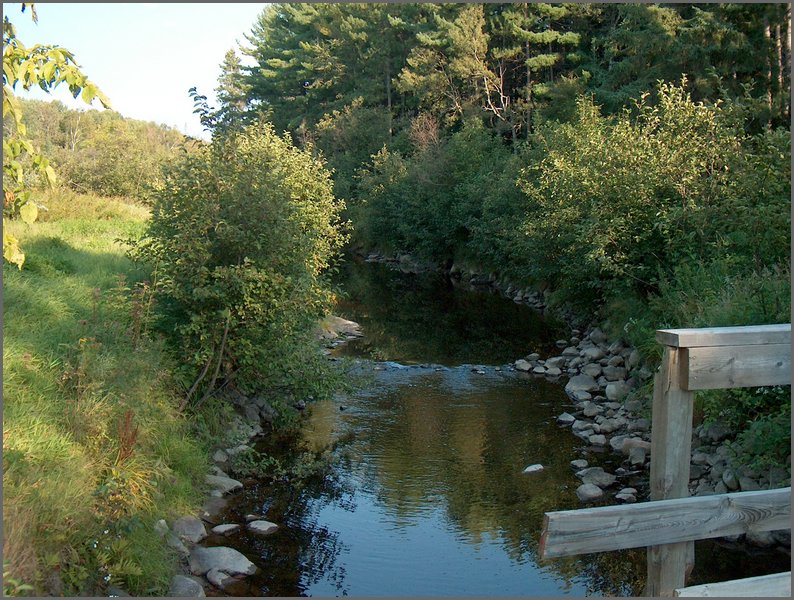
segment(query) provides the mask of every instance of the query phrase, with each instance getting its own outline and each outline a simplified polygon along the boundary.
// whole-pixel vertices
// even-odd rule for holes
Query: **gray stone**
[[[214,475],[207,475],[205,478],[206,483],[213,487],[220,492],[224,494],[240,489],[243,487],[242,483],[234,479],[226,477]]]
[[[277,525],[271,522],[263,520],[256,520],[248,523],[247,528],[254,533],[264,535],[268,535],[274,533],[278,529]]]
[[[602,370],[604,377],[609,381],[616,381],[625,379],[627,374],[626,369],[622,367],[612,366],[605,366]]]
[[[577,496],[581,502],[589,502],[601,498],[604,494],[603,490],[594,484],[584,483],[577,488],[576,493]]]
[[[618,419],[613,419],[605,419],[600,425],[600,431],[603,433],[612,433],[620,428],[620,424]]]
[[[575,459],[570,462],[570,465],[574,468],[580,470],[586,468],[589,464],[587,460],[581,459]]]
[[[632,494],[619,493],[615,495],[616,499],[625,503],[632,503],[636,502],[636,496]]]
[[[247,452],[251,449],[248,445],[240,444],[234,447],[226,449],[226,453],[231,457],[243,452]]]
[[[203,587],[198,582],[191,578],[183,575],[175,575],[172,579],[168,594],[170,597],[206,597]]]
[[[631,465],[640,466],[644,464],[646,456],[646,449],[639,447],[635,447],[630,450],[629,455],[629,459]]]
[[[578,402],[591,400],[594,397],[590,393],[583,390],[575,390],[571,395],[573,399]]]
[[[710,440],[713,442],[719,442],[727,438],[731,433],[730,429],[723,421],[715,421],[715,422],[704,428],[701,433],[701,438]]]
[[[722,476],[722,480],[725,485],[729,490],[734,491],[739,489],[739,482],[733,470],[729,468],[723,472]]]
[[[615,356],[611,356],[608,360],[607,364],[611,367],[620,367],[624,364],[624,360],[622,356],[617,355]],[[626,371],[624,368],[624,374]]]
[[[172,549],[178,554],[183,557],[187,557],[190,552],[187,548],[182,542],[173,532],[170,532],[165,535],[165,539],[166,545]]]
[[[207,548],[196,546],[191,550],[189,564],[192,573],[196,575],[202,575],[213,569],[217,569],[225,572],[231,575],[250,575],[256,572],[256,566],[237,550],[223,546]]]
[[[767,475],[767,479],[769,480],[769,484],[771,488],[785,487],[788,483],[790,479],[788,472],[784,469],[780,467],[771,467]]]
[[[538,365],[532,369],[533,374],[537,374],[541,375],[546,373],[546,370],[544,366],[542,366]]]
[[[570,425],[576,421],[576,418],[572,415],[566,412],[565,412],[557,417],[557,422],[564,425]]]
[[[550,358],[546,361],[545,365],[550,368],[560,368],[564,367],[567,361],[566,357],[560,356]]]
[[[107,593],[108,597],[131,597],[130,594],[123,589],[115,585],[112,584],[107,587]]]
[[[590,340],[595,344],[599,344],[607,342],[607,337],[600,328],[594,328],[589,335]]]
[[[749,477],[739,477],[739,487],[741,491],[756,491],[761,489],[757,481]]]
[[[526,360],[531,362],[540,359],[540,354],[538,353],[531,353],[525,357]]]
[[[213,568],[208,571],[205,576],[208,581],[216,587],[221,589],[225,589],[227,585],[228,585],[236,580],[231,577],[227,573],[216,568]]]
[[[611,485],[616,481],[616,477],[613,475],[604,471],[602,467],[589,467],[575,473],[584,483],[588,483],[596,485],[600,487],[607,487]]]
[[[260,515],[249,513],[250,514],[246,514],[244,518],[247,524],[248,523],[261,519],[261,515]]]
[[[581,431],[587,429],[591,429],[593,426],[593,424],[587,421],[577,419],[572,425],[572,429],[575,431]]]
[[[530,370],[532,366],[529,362],[523,359],[520,359],[515,361],[514,365],[516,370],[526,372]]]
[[[630,487],[625,487],[627,488],[622,488],[619,492],[619,493],[624,494],[629,494],[634,495],[636,496],[638,492],[636,488]]]
[[[570,378],[565,387],[565,391],[570,394],[576,391],[597,392],[599,388],[595,380],[590,375],[577,375]]]
[[[642,410],[643,404],[641,400],[637,399],[627,399],[624,405],[625,409],[630,412],[636,413]]]
[[[617,436],[613,436],[610,440],[610,446],[614,451],[619,452],[623,451],[624,446],[628,436],[620,435]],[[624,453],[628,454],[628,450]]]
[[[715,493],[720,494],[724,494],[728,492],[728,490],[723,481],[720,480],[715,484],[714,489]]]
[[[747,541],[754,546],[767,547],[774,545],[775,541],[771,531],[747,531],[745,535]]]
[[[598,347],[594,346],[584,348],[581,352],[580,355],[584,358],[591,361],[599,360],[605,356],[603,351]]]
[[[619,381],[611,382],[606,385],[605,393],[607,398],[611,401],[619,401],[623,400],[630,390],[629,386],[625,382]]]
[[[701,478],[706,472],[706,468],[702,465],[690,465],[690,475],[689,473],[690,480],[695,480]]]
[[[212,528],[211,530],[214,534],[223,535],[228,535],[235,532],[239,530],[241,526],[238,524],[221,524]]]
[[[598,446],[605,446],[607,442],[605,435],[601,434],[595,434],[590,436],[589,436],[588,440],[591,445]]]
[[[169,527],[164,519],[159,519],[153,526],[153,530],[157,533],[160,538],[164,537],[169,531]]]
[[[602,372],[602,368],[599,364],[595,363],[587,363],[581,369],[582,373],[590,376],[594,378],[599,377]]]
[[[214,462],[219,463],[224,463],[228,461],[229,457],[227,453],[223,450],[219,449],[214,453],[212,458]]]
[[[545,469],[544,468],[541,464],[534,464],[526,467],[522,472],[524,474],[532,474],[541,472]]]
[[[583,412],[584,416],[589,417],[593,417],[602,413],[603,409],[598,405],[591,402],[586,402],[583,408]]]
[[[546,371],[546,375],[552,377],[556,377],[561,375],[562,373],[561,369],[556,367],[548,367]]]
[[[635,348],[631,352],[628,358],[627,364],[630,369],[635,367],[640,364],[641,359],[641,355],[639,351]]]
[[[619,449],[617,447],[616,450],[621,451],[626,455],[629,455],[632,449],[637,448],[643,448],[646,452],[650,452],[651,447],[651,443],[636,437],[624,437],[624,438]]]
[[[562,356],[569,357],[577,357],[579,356],[579,352],[575,347],[569,346],[562,351]]]
[[[173,532],[182,540],[190,543],[195,544],[204,539],[208,535],[203,523],[199,518],[189,515],[178,518],[173,524]]]

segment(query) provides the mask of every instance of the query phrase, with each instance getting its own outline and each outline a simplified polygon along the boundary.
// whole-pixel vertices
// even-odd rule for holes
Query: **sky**
[[[33,23],[28,11],[21,13],[19,3],[3,3],[3,12],[16,25],[18,38],[28,47],[37,43],[58,45],[71,51],[82,70],[109,98],[113,109],[126,117],[168,125],[194,137],[209,138],[194,113],[188,90],[194,86],[214,105],[218,77],[225,53],[234,48],[244,63],[251,60],[239,53],[240,44],[247,45],[244,34],[249,34],[257,18],[267,5],[263,3],[97,3],[58,3],[36,2],[38,24]],[[62,84],[49,95],[39,90],[28,93],[17,87],[20,96],[37,99],[58,99],[71,108],[88,108],[84,102],[73,99],[66,84]],[[102,110],[99,101],[94,101],[92,107]]]

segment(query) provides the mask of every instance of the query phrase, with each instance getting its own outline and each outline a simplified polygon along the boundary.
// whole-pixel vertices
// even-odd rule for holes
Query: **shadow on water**
[[[497,366],[533,351],[547,352],[562,332],[528,308],[488,293],[459,290],[437,274],[407,275],[377,264],[348,265],[343,281],[349,297],[340,303],[338,314],[361,323],[366,338],[337,351],[350,357],[350,377],[361,384],[348,396],[311,405],[299,439],[268,439],[265,451],[286,463],[296,456],[295,447],[315,453],[334,448],[329,469],[321,476],[303,481],[272,483],[246,481],[245,490],[232,498],[222,521],[241,523],[253,511],[280,525],[278,532],[263,538],[245,532],[230,538],[211,536],[206,544],[232,546],[245,553],[261,570],[226,592],[242,596],[529,596],[640,595],[645,583],[645,549],[605,553],[539,563],[537,552],[544,512],[580,507],[574,493],[579,483],[569,462],[578,457],[615,471],[621,459],[609,453],[595,454],[555,421],[555,416],[572,407],[560,384]],[[545,467],[539,474],[522,475],[523,468],[537,462]],[[708,568],[696,570],[700,581],[717,581]],[[719,562],[723,554],[712,543],[705,555]],[[617,486],[643,487],[641,481],[619,478]]]

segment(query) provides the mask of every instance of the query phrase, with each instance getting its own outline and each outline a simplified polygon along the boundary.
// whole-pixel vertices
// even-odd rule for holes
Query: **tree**
[[[37,219],[38,207],[32,198],[26,179],[25,159],[29,161],[35,171],[42,173],[51,184],[55,182],[55,173],[48,161],[33,145],[28,138],[21,107],[14,93],[17,84],[21,84],[25,91],[36,85],[47,92],[65,82],[76,99],[79,95],[88,105],[96,98],[106,108],[111,107],[108,98],[79,70],[72,53],[62,47],[37,44],[28,49],[17,37],[16,30],[6,14],[3,23],[3,119],[10,118],[15,131],[3,137],[3,163],[4,219],[20,218],[27,223],[32,223]],[[21,269],[24,262],[24,256],[15,238],[6,232],[4,226],[3,245],[3,259],[14,264]],[[22,12],[29,7],[33,21],[37,22],[34,4],[22,3]]]

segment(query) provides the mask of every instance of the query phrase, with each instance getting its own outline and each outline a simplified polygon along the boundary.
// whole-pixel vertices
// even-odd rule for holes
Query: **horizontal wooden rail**
[[[660,344],[677,348],[760,345],[773,344],[791,344],[791,323],[781,324],[752,326],[657,330],[656,339]]]
[[[546,513],[538,554],[542,559],[682,542],[747,533],[749,531],[769,531],[790,528],[791,492],[789,488],[663,500],[641,503]]]
[[[776,385],[787,385],[791,383],[791,343],[780,344],[682,348],[681,373],[682,389],[693,390],[721,389]]]
[[[711,583],[677,589],[673,592],[675,597],[754,597],[758,598],[767,597],[791,597],[791,572],[781,573],[716,583]]]

